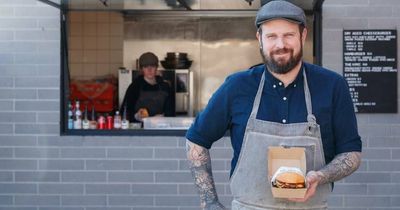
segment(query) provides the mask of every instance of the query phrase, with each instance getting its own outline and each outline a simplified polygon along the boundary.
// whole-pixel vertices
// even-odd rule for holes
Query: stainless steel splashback
[[[130,69],[135,68],[136,59],[143,53],[149,51],[153,52],[158,56],[160,60],[164,60],[167,52],[187,52],[189,58],[193,63],[190,69],[194,74],[194,102],[195,111],[199,111],[205,107],[210,97],[223,82],[227,76],[235,72],[247,69],[251,66],[262,62],[259,52],[258,42],[255,37],[256,31],[254,24],[254,17],[219,18],[173,17],[168,18],[152,17],[144,18],[130,19],[124,23],[124,66]],[[312,34],[310,31],[304,51],[305,60],[313,62],[312,51]]]

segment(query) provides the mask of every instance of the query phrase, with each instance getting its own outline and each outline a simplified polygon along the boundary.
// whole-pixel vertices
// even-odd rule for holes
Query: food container
[[[268,147],[268,178],[272,193],[273,197],[278,198],[304,198],[307,188],[292,189],[288,188],[277,188],[272,185],[272,178],[275,173],[279,168],[284,167],[294,167],[300,169],[303,175],[307,174],[306,173],[306,162],[305,149],[301,147],[291,147],[287,148],[283,147]]]
[[[191,125],[193,123],[194,119],[193,117],[149,117],[143,119],[143,128],[146,129],[163,129],[180,130],[184,130],[188,129]]]
[[[142,125],[143,124],[139,122],[137,123],[129,123],[129,128],[132,129],[141,129]]]

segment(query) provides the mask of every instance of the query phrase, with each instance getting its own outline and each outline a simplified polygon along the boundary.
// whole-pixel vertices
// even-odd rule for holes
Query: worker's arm
[[[200,195],[200,200],[201,208],[205,210],[222,210],[227,209],[219,202],[214,182],[212,173],[211,160],[210,155],[208,149],[196,144],[186,140],[186,144],[187,156],[191,172]]]
[[[361,163],[361,152],[345,152],[347,153],[342,153],[337,155],[332,161],[320,170],[316,172],[316,173],[320,179],[319,183],[322,184],[334,182],[344,178],[345,177],[351,174],[355,171],[357,170]]]
[[[330,183],[340,180],[356,171],[360,165],[361,161],[361,152],[346,152],[337,155],[331,162],[324,167],[318,171],[310,171],[307,175],[308,191],[303,199],[289,199],[298,202],[305,202],[314,195],[317,187],[319,185]]]

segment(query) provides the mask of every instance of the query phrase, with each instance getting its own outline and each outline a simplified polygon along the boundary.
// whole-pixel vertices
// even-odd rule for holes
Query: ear
[[[261,37],[262,37],[260,33],[259,34],[259,30],[257,30],[256,35],[256,37],[258,40],[260,48],[262,48],[262,44]]]
[[[304,28],[302,34],[302,40],[303,46],[303,48],[306,40],[307,34],[308,33],[307,28]]]

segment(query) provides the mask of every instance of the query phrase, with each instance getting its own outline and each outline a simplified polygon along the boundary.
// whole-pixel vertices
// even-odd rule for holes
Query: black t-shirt
[[[157,83],[153,85],[146,82],[144,79],[143,75],[136,78],[129,86],[125,94],[123,102],[120,109],[123,111],[126,104],[127,108],[127,116],[131,122],[136,121],[134,116],[137,110],[135,110],[135,106],[139,98],[141,91],[165,91],[167,94],[164,104],[160,104],[163,108],[164,112],[164,116],[174,116],[175,112],[173,98],[173,92],[169,83],[166,82],[162,77],[158,76],[156,78]]]

